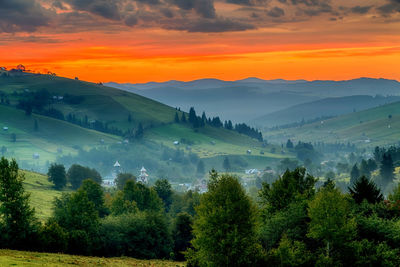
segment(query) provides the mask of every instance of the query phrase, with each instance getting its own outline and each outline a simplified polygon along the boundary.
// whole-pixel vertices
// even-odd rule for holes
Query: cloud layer
[[[63,31],[81,30],[83,31],[105,29],[111,30],[136,27],[147,28],[156,28],[192,32],[218,32],[241,31],[267,27],[273,24],[309,20],[315,17],[324,17],[328,20],[337,20],[352,16],[364,16],[388,18],[400,15],[400,0],[384,0],[368,1],[369,5],[363,5],[363,1],[350,1],[316,0],[11,0],[0,0],[0,32],[32,32],[42,29],[47,29]]]

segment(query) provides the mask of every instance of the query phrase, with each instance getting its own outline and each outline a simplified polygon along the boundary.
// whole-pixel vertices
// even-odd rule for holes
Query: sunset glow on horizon
[[[11,18],[0,18],[0,66],[11,68],[23,63],[30,71],[45,73],[50,70],[60,76],[96,82],[124,82],[137,83],[153,81],[181,80],[186,81],[204,78],[216,78],[224,80],[235,80],[251,77],[270,79],[342,80],[362,77],[383,78],[400,80],[400,20],[400,3],[390,0],[353,1],[350,7],[347,1],[288,1],[190,0],[194,6],[181,6],[179,1],[153,1],[159,4],[151,4],[144,1],[109,0],[110,12],[101,13],[93,6],[96,1],[85,1],[19,0],[15,2],[29,2],[31,9],[47,20],[42,21],[33,15],[10,22]],[[205,6],[197,7],[196,1],[214,4],[204,11]],[[0,15],[10,11],[11,7],[0,7]],[[92,2],[85,6],[82,2]]]

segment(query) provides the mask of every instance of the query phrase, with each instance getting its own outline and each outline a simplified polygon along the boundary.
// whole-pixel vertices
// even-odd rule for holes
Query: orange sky
[[[75,31],[67,30],[60,31],[50,25],[40,26],[32,32],[0,32],[0,65],[10,68],[22,63],[30,70],[44,72],[48,70],[62,76],[97,82],[139,82],[177,80],[190,80],[204,78],[217,78],[225,80],[234,80],[250,77],[257,77],[265,79],[330,79],[337,80],[361,77],[380,77],[400,80],[400,21],[386,17],[379,18],[374,14],[365,13],[343,17],[339,20],[333,20],[326,14],[305,19],[261,24],[253,29],[216,32],[190,32],[186,30],[166,29],[160,26],[144,27],[127,27],[114,22],[99,28],[90,29],[77,27]],[[217,14],[231,15],[232,5],[216,2]],[[98,20],[104,23],[108,20]]]

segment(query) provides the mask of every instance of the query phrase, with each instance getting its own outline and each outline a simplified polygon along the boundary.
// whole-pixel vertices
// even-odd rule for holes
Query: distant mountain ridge
[[[299,80],[285,80],[281,79],[271,80],[264,80],[253,77],[235,81],[224,81],[216,79],[203,79],[186,82],[178,81],[170,81],[162,83],[154,82],[139,84],[120,84],[111,82],[106,85],[138,94],[161,102],[174,107],[180,107],[186,111],[193,106],[199,112],[205,111],[209,115],[214,116],[218,115],[225,119],[231,119],[237,122],[252,122],[256,125],[264,123],[257,120],[269,114],[278,112],[297,105],[308,103],[328,98],[348,97],[357,95],[372,96],[380,95],[385,96],[400,96],[400,84],[397,80],[366,78],[362,78],[340,81],[318,80],[313,81]],[[351,111],[354,107],[359,111],[358,105],[350,106]],[[279,125],[281,121],[274,121],[273,125]],[[375,107],[366,104],[366,108]]]

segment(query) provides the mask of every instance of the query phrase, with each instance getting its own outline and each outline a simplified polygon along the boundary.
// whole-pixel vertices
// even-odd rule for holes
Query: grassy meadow
[[[152,267],[182,267],[186,265],[181,262],[176,262],[160,260],[140,260],[126,257],[114,258],[108,258],[92,257],[68,255],[64,254],[29,252],[10,250],[0,250],[0,266],[47,266],[51,267],[62,266],[83,266],[87,267],[92,266],[100,266],[121,267],[130,266],[143,267],[147,266]]]

